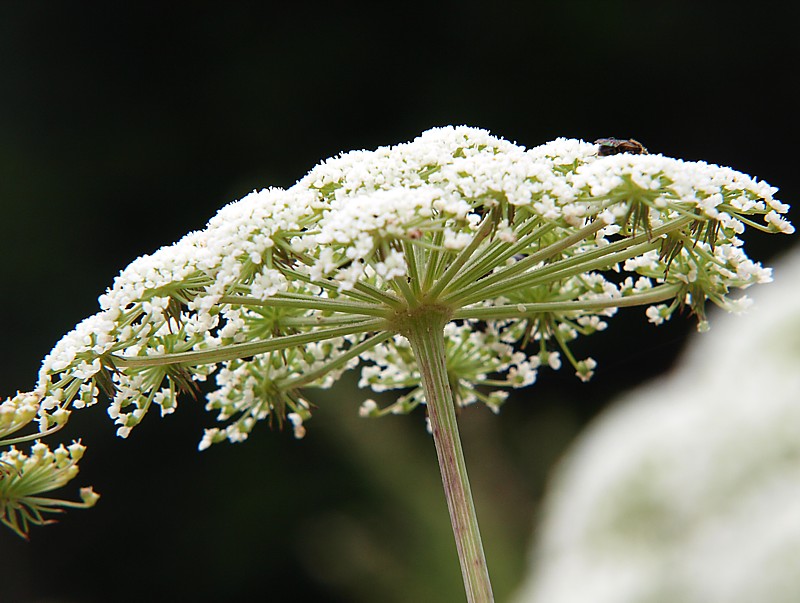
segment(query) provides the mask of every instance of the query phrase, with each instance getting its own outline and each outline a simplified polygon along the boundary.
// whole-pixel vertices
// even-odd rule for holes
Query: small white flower
[[[646,309],[646,315],[650,323],[657,325],[663,324],[663,323],[670,318],[669,307],[664,304],[656,306],[651,306]]]
[[[303,419],[301,415],[297,413],[287,413],[287,418],[291,423],[293,425],[294,437],[298,439],[302,439],[306,434],[306,430],[303,424]]]
[[[378,411],[378,406],[376,402],[372,399],[365,399],[362,403],[359,409],[359,416],[364,417],[369,417],[374,415]]]
[[[773,210],[768,213],[765,217],[765,220],[779,231],[785,234],[792,234],[795,232],[795,228],[788,221]]]

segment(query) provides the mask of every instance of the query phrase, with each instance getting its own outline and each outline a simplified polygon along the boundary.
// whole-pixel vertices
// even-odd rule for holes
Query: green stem
[[[41,510],[48,512],[52,512],[57,511],[56,507],[73,508],[81,509],[90,508],[92,505],[82,502],[71,501],[58,499],[51,499],[43,497],[25,497],[25,503],[43,508]]]
[[[491,231],[494,224],[490,216],[486,216],[479,227],[469,245],[460,251],[458,256],[451,262],[448,268],[445,272],[426,293],[429,299],[435,299],[447,285],[449,285],[458,272],[471,257]]]
[[[453,314],[452,319],[466,319],[497,320],[530,317],[537,314],[557,312],[590,311],[600,311],[607,308],[616,307],[628,307],[653,304],[673,298],[680,292],[682,284],[663,284],[648,290],[616,298],[589,300],[572,300],[553,302],[526,303],[481,307],[470,306],[457,310]]]
[[[286,389],[299,387],[310,383],[329,372],[339,368],[344,365],[351,359],[389,339],[394,336],[394,332],[380,332],[352,347],[334,359],[325,363],[317,369],[300,375],[295,375],[285,381],[280,382],[281,389]]]
[[[605,269],[612,265],[661,246],[660,235],[678,230],[690,222],[690,218],[680,218],[655,229],[651,232],[625,238],[597,249],[559,260],[530,272],[524,272],[530,265],[530,261],[552,248],[561,247],[563,240],[548,247],[505,269],[500,270],[457,293],[441,300],[449,305],[463,307],[487,299],[503,295],[517,288],[529,287],[546,282],[551,282],[586,272]]]
[[[420,297],[420,275],[418,265],[418,248],[409,241],[405,240],[402,242],[404,257],[405,255],[408,272],[408,276],[410,280],[412,290],[414,291],[416,297]]]
[[[552,221],[536,228],[528,233],[529,226],[533,227],[535,224],[523,225],[518,234],[523,236],[515,243],[510,246],[498,240],[492,249],[491,245],[486,251],[479,254],[471,261],[465,267],[448,287],[448,291],[458,291],[466,286],[470,286],[491,272],[498,266],[503,265],[507,259],[519,253],[523,253],[527,247],[554,230],[556,226]]]
[[[509,267],[503,268],[492,274],[475,280],[472,284],[449,295],[445,296],[444,300],[451,305],[465,305],[473,301],[463,302],[462,300],[477,292],[479,299],[484,289],[498,282],[502,282],[511,275],[519,274],[538,263],[549,259],[571,247],[583,241],[606,226],[605,221],[595,220],[577,231],[536,252],[531,254],[524,259]]]
[[[448,314],[429,307],[428,311],[420,312],[409,318],[405,334],[411,344],[420,372],[425,391],[428,414],[437,454],[468,601],[472,603],[492,603],[493,595],[468,478],[456,420],[454,398],[448,381],[443,328],[448,319]]]
[[[434,233],[432,242],[434,246],[426,255],[427,260],[424,269],[424,276],[422,286],[422,291],[427,291],[431,289],[438,276],[441,274],[441,266],[445,252],[443,250],[443,244],[444,236],[443,231],[439,230]]]
[[[0,446],[8,446],[33,440],[42,439],[40,438],[46,437],[60,430],[67,423],[60,423],[43,431],[7,439],[0,439]],[[20,427],[20,429],[25,426],[24,425]]]
[[[248,296],[230,295],[222,296],[218,303],[223,304],[259,307],[280,307],[307,310],[311,309],[325,311],[347,313],[345,314],[384,317],[388,315],[387,307],[378,305],[346,300],[322,298],[313,296],[285,293],[263,299]]]
[[[275,337],[266,340],[218,346],[210,349],[145,356],[113,356],[114,363],[118,366],[133,368],[160,366],[175,364],[211,364],[304,345],[314,342],[359,333],[386,330],[386,321],[379,319],[371,319],[350,325],[315,330],[305,333]]]

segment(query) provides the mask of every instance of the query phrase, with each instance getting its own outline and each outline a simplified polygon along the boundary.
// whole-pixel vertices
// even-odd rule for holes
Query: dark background
[[[635,137],[653,152],[733,166],[780,187],[782,201],[798,199],[796,83],[798,9],[794,5],[758,4],[635,2],[407,2],[398,10],[355,3],[295,3],[289,11],[266,3],[4,2],[0,4],[0,359],[0,395],[32,388],[40,360],[64,332],[97,309],[96,298],[129,261],[204,225],[220,206],[259,187],[289,186],[319,161],[338,152],[408,141],[432,125],[465,124],[481,127],[528,147],[559,137]],[[89,447],[79,476],[63,494],[74,499],[79,485],[92,484],[103,496],[94,510],[68,512],[56,526],[35,529],[27,544],[7,530],[0,531],[0,602],[210,601],[459,601],[463,591],[433,451],[421,414],[370,421],[356,417],[363,395],[347,379],[340,388],[317,398],[319,405],[304,442],[261,426],[247,443],[195,451],[203,428],[214,420],[188,399],[171,418],[150,417],[123,441],[101,407],[75,413],[63,439],[81,437]],[[507,600],[524,572],[525,557],[547,472],[575,435],[615,394],[669,368],[694,325],[687,317],[655,330],[635,308],[613,319],[609,330],[582,343],[578,352],[601,361],[595,380],[584,386],[565,371],[541,373],[539,383],[512,398],[498,418],[477,406],[461,413],[463,436],[497,600]],[[748,240],[751,256],[767,262],[793,239],[753,235]]]

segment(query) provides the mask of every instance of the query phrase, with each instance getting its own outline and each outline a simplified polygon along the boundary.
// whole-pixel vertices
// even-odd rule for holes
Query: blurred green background
[[[797,202],[795,67],[799,54],[797,5],[750,5],[745,11],[724,3],[554,2],[406,2],[399,8],[356,3],[305,4],[277,9],[269,3],[1,2],[0,7],[0,284],[0,395],[33,387],[40,360],[65,331],[97,309],[96,298],[128,262],[203,226],[221,205],[263,186],[289,186],[319,161],[338,152],[408,141],[431,126],[460,123],[481,127],[528,147],[559,137],[636,137],[653,152],[733,166],[781,187],[780,200]],[[76,413],[61,439],[81,438],[89,449],[66,498],[88,483],[104,496],[94,510],[69,512],[54,526],[36,529],[27,544],[9,531],[0,531],[0,602],[121,602],[146,600],[343,602],[460,601],[463,590],[433,448],[421,414],[368,421],[356,416],[364,396],[351,377],[321,397],[304,441],[260,427],[247,443],[195,451],[203,429],[214,422],[199,404],[185,399],[175,416],[147,419],[126,441],[117,437],[102,407]],[[462,435],[497,599],[506,600],[520,581],[547,473],[578,432],[616,394],[670,368],[693,324],[688,317],[657,329],[648,326],[642,310],[629,310],[611,321],[610,329],[581,343],[577,353],[599,359],[596,379],[583,385],[567,372],[541,372],[538,384],[515,394],[498,418],[478,406],[461,412]],[[789,237],[750,236],[751,256],[766,261],[793,242]]]

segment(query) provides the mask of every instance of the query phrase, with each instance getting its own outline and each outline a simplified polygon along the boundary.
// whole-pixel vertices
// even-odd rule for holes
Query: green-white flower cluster
[[[790,603],[800,600],[800,462],[800,308],[796,301],[800,291],[800,254],[796,251],[776,266],[776,285],[756,292],[756,307],[748,317],[718,316],[712,333],[694,340],[680,366],[667,377],[627,394],[580,437],[575,448],[560,465],[546,498],[531,573],[515,603],[637,603],[643,601],[669,601],[673,603],[747,603],[755,601]]]
[[[99,301],[102,309],[67,334],[44,360],[35,391],[7,400],[4,406],[35,398],[41,433],[57,428],[71,410],[94,404],[102,393],[111,400],[109,411],[123,437],[155,406],[163,414],[174,412],[179,393],[198,394],[200,383],[213,375],[217,387],[207,394],[207,406],[223,424],[206,431],[200,448],[222,440],[242,441],[259,420],[289,421],[299,437],[311,412],[305,389],[329,387],[343,371],[362,365],[361,385],[376,391],[404,389],[396,404],[382,410],[369,400],[360,411],[366,415],[408,411],[424,400],[418,370],[404,333],[419,312],[436,311],[449,318],[447,348],[451,384],[460,405],[482,400],[495,410],[505,398],[504,388],[529,386],[540,366],[560,367],[564,357],[582,380],[591,377],[595,362],[574,357],[568,344],[579,335],[600,331],[619,306],[646,305],[652,323],[662,322],[681,306],[689,306],[705,325],[705,300],[733,310],[744,302],[728,300],[730,290],[770,280],[770,271],[747,258],[738,237],[747,226],[770,232],[793,232],[783,215],[789,208],[772,197],[777,189],[731,169],[655,155],[599,155],[595,144],[565,138],[528,150],[474,128],[448,127],[429,130],[411,143],[342,155],[323,162],[289,189],[262,189],[221,209],[205,228],[130,264]]]
[[[78,461],[82,458],[85,448],[77,441],[68,446],[60,445],[54,452],[43,442],[36,442],[30,449],[30,456],[12,446],[2,454],[2,463],[0,467],[0,521],[25,538],[31,524],[40,525],[48,523],[45,515],[59,512],[66,508],[87,508],[93,506],[99,497],[90,487],[82,488],[80,494],[82,501],[80,503],[38,496],[39,495],[62,487],[78,474]]]

